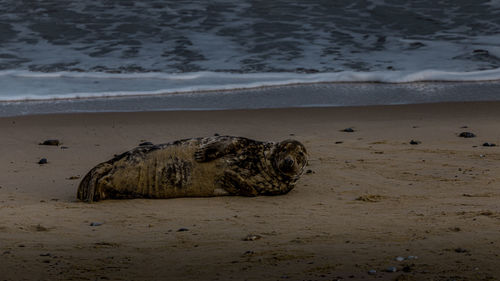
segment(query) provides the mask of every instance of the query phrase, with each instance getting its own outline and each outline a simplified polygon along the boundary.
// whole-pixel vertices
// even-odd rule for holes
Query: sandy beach
[[[249,110],[70,114],[44,115],[0,118],[0,151],[0,280],[430,280],[500,280],[500,101],[386,106]],[[90,204],[76,201],[76,191],[80,178],[95,165],[136,146],[141,142],[164,143],[188,137],[210,136],[216,133],[270,141],[292,138],[302,142],[311,154],[308,169],[291,192],[283,196],[246,198],[242,197],[185,198],[161,200],[111,200]],[[60,139],[60,146],[43,146],[38,144],[47,139]],[[460,132],[473,132],[476,138],[460,138]],[[37,164],[41,158],[47,158],[48,164]],[[495,147],[485,147],[482,143],[494,143]],[[342,132],[346,128],[352,128],[355,132]]]

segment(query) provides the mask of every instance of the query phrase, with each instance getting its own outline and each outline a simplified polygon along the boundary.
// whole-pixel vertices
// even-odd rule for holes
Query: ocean
[[[500,0],[423,0],[409,1],[387,0],[286,1],[224,0],[202,1],[55,0],[40,1],[0,0],[0,116],[10,115],[61,112],[220,109],[304,106],[337,106],[454,101],[500,100]]]

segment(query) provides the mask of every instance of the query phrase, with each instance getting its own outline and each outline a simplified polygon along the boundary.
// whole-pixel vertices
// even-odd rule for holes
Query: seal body
[[[307,163],[307,153],[305,148],[300,142],[293,140],[286,140],[278,143],[257,141],[242,137],[222,136],[186,139],[164,144],[140,146],[115,157],[108,161],[97,165],[83,178],[78,188],[78,199],[89,202],[107,199],[134,198],[164,198],[187,197],[202,197],[224,195],[239,195],[248,196],[285,194],[291,190],[302,173]]]

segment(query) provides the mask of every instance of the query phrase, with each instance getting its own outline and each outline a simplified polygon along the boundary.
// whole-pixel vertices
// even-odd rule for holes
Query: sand
[[[484,141],[500,145],[500,102],[484,102],[364,107],[281,109],[234,111],[196,111],[46,115],[0,118],[1,169],[0,181],[0,280],[360,280],[500,280],[500,147],[482,147]],[[79,178],[96,164],[146,141],[160,143],[196,136],[209,136],[215,133],[278,141],[292,137],[304,143],[310,152],[309,173],[304,174],[293,191],[283,196],[246,198],[242,197],[186,198],[161,200],[113,200],[90,204],[75,201]],[[55,138],[61,140],[61,146],[41,146],[38,142]],[[457,137],[463,131],[475,132],[476,138]],[[48,159],[47,165],[36,164],[42,158]],[[352,133],[340,132],[347,127],[355,129]],[[398,272],[385,272],[390,267],[395,267]],[[256,240],[244,241],[248,234]],[[420,141],[417,145],[409,144],[411,140]]]

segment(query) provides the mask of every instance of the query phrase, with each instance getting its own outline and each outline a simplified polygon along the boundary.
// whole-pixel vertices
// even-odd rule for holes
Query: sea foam
[[[407,71],[381,71],[363,72],[347,71],[328,73],[243,73],[207,72],[179,73],[175,74],[154,72],[140,73],[69,72],[50,72],[52,73],[13,70],[0,72],[0,101],[42,100],[100,97],[154,95],[161,95],[183,93],[201,93],[211,91],[225,91],[300,84],[331,83],[404,83],[427,82],[467,82],[500,80],[500,67],[499,69],[465,72],[454,72],[434,70],[426,70],[413,72]]]

